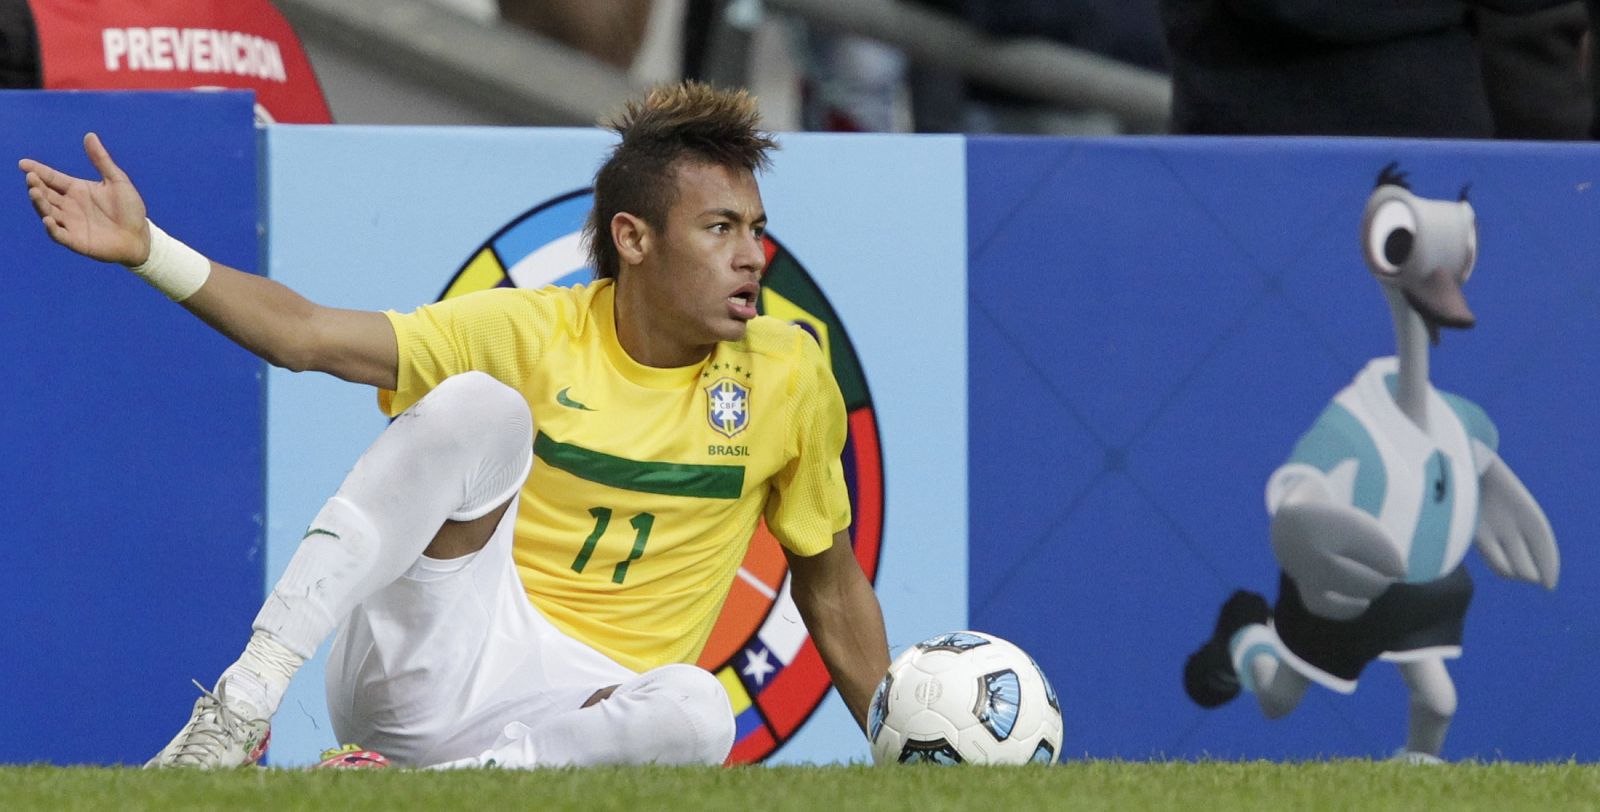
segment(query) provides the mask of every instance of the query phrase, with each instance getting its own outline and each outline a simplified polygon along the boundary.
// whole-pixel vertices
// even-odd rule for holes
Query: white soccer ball
[[[1063,727],[1058,697],[1035,662],[1018,646],[997,637],[969,630],[942,634],[916,644],[896,658],[876,690],[869,710],[868,731],[876,764],[910,763],[1047,764],[1055,761],[1060,751]]]

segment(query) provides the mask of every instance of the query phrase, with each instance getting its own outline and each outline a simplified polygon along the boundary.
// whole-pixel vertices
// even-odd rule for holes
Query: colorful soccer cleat
[[[339,747],[323,751],[320,756],[321,760],[313,769],[362,769],[385,768],[391,766],[390,761],[379,752],[367,750],[356,744],[346,744]]]

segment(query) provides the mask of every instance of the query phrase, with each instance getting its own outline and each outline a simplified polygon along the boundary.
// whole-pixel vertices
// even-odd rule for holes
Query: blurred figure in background
[[[967,85],[957,70],[912,63],[899,48],[879,41],[809,25],[790,16],[785,20],[795,28],[802,102],[800,120],[805,129],[834,131],[1003,132],[1038,134],[1113,133],[1121,129],[1115,118],[1093,111],[1065,111],[992,88]],[[1143,67],[1164,70],[1167,61],[1156,0],[893,0],[893,4],[935,12],[955,19],[999,42],[1011,39],[1044,39]],[[748,0],[688,0],[684,20],[684,74],[690,78],[709,78],[715,33],[725,14]]]
[[[685,0],[682,18],[682,71],[685,78],[721,83],[727,82],[729,74],[744,71],[753,81],[760,72],[754,63],[761,61],[767,69],[788,67],[798,99],[794,124],[805,130],[847,132],[896,132],[910,129],[910,103],[905,86],[908,63],[901,50],[876,40],[822,29],[795,17],[770,18],[759,0]],[[756,52],[756,29],[776,22],[783,28],[781,53]],[[769,90],[757,93],[766,101],[780,95]],[[749,41],[734,45],[739,36],[749,37]]]
[[[1600,0],[1586,0],[1585,4],[1588,13],[1590,28],[1580,58],[1593,102],[1593,113],[1590,125],[1590,138],[1600,139],[1600,61],[1595,52],[1600,46],[1595,40],[1600,34]]]
[[[504,20],[539,33],[584,52],[623,70],[631,66],[643,42],[652,7],[652,0],[498,0],[499,13]]]
[[[912,63],[898,46],[809,24],[799,17],[786,16],[783,20],[793,28],[801,99],[800,124],[810,130],[888,132],[1004,132],[1034,134],[1109,134],[1122,129],[1116,118],[1097,111],[1063,110],[993,88],[967,85],[958,70]],[[1165,70],[1166,57],[1156,0],[861,0],[929,11],[959,20],[969,28],[996,41],[1043,39],[1142,67]],[[760,0],[686,0],[683,31],[684,76],[714,80],[717,31],[727,15],[743,6],[761,6]]]
[[[966,21],[983,32],[1000,39],[1036,37],[1164,73],[1168,62],[1157,0],[956,0]],[[1116,134],[1120,128],[1115,118],[1103,112],[1059,110],[992,88],[968,85],[967,132],[1008,132],[1038,134]]]
[[[956,133],[966,131],[967,88],[962,76],[956,70],[926,65],[910,64],[906,73],[913,119],[913,130],[923,133]],[[905,0],[910,4],[953,17],[961,17],[963,5],[968,0]]]
[[[299,41],[287,22],[266,0],[0,0],[0,87],[24,89],[159,89],[225,88],[254,90],[257,95],[257,122],[331,123],[328,105]]]
[[[1496,135],[1497,118],[1491,103],[1505,89],[1546,108],[1570,87],[1569,74],[1579,70],[1572,58],[1545,61],[1534,71],[1545,79],[1486,90],[1485,61],[1499,71],[1515,61],[1516,49],[1501,34],[1520,17],[1575,4],[1570,0],[1414,0],[1405,4],[1381,0],[1162,0],[1162,11],[1173,64],[1173,132],[1199,134],[1301,134],[1487,138]],[[1557,29],[1544,27],[1532,52],[1559,53],[1565,49],[1550,42]],[[1478,13],[1485,9],[1504,17],[1492,18],[1486,48],[1477,35]],[[1506,112],[1507,127],[1517,114]]]
[[[965,82],[952,70],[910,65],[900,52],[884,44],[854,36],[812,31],[808,35],[804,123],[808,129],[895,131],[1049,134],[1113,134],[1121,130],[1116,118],[1100,111],[1059,109],[1001,89]],[[1164,72],[1167,61],[1156,0],[902,0],[958,19],[996,40],[1044,39],[1141,67]]]
[[[1571,1],[1527,14],[1509,14],[1484,6],[1475,10],[1484,84],[1494,124],[1494,137],[1502,139],[1550,140],[1589,139],[1593,108],[1584,58],[1591,26],[1584,2]]]
[[[1072,47],[1103,55],[1125,63],[1160,71],[1166,70],[1167,60],[1157,0],[955,0],[967,21],[984,32],[1002,38],[1042,37]]]
[[[30,8],[25,0],[0,0],[0,89],[36,89],[42,86],[38,50],[37,33]]]
[[[802,26],[799,35],[803,43],[803,67],[801,75],[801,123],[805,130],[840,132],[905,132],[911,130],[911,112],[906,83],[908,62],[901,50],[875,40]]]

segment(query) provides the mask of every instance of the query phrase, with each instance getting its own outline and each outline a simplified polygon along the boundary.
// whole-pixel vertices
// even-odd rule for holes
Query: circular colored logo
[[[777,541],[763,523],[758,526],[723,609],[697,664],[715,674],[729,693],[736,716],[736,738],[729,763],[749,763],[765,759],[793,735],[817,708],[832,683],[819,654],[804,628],[789,592],[786,561]],[[798,324],[817,340],[829,360],[847,409],[848,433],[842,461],[851,500],[853,551],[869,580],[875,581],[880,549],[884,502],[883,470],[878,433],[869,392],[858,357],[838,316],[798,260],[769,234],[764,240],[767,260],[757,312]],[[441,300],[495,287],[531,288],[587,283],[593,277],[580,232],[592,204],[592,191],[581,189],[536,205],[491,236],[460,268],[440,296]]]

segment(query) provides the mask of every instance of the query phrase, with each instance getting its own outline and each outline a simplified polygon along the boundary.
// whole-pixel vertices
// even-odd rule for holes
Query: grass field
[[[253,769],[213,773],[139,771],[131,769],[30,767],[0,768],[0,810],[242,809],[287,810],[564,810],[646,812],[650,810],[821,810],[828,812],[891,810],[1170,810],[1496,810],[1594,809],[1600,806],[1600,767],[1590,765],[1461,764],[1427,767],[1357,761],[1276,764],[1263,762],[1161,763],[1073,762],[1052,767],[996,768],[749,767],[724,769],[618,768],[524,772],[301,771]]]

